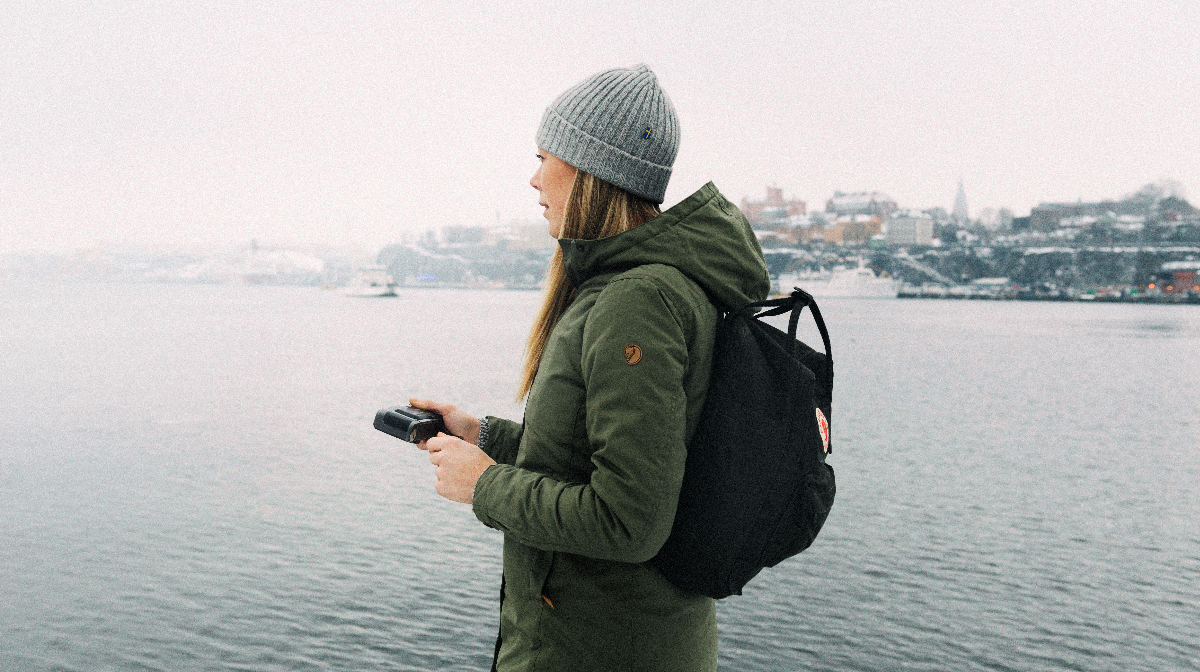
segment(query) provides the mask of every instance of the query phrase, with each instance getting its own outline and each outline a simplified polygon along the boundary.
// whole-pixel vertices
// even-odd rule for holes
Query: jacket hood
[[[612,237],[597,240],[559,239],[566,271],[572,284],[579,286],[592,277],[612,272],[619,272],[647,264],[665,264],[675,267],[701,287],[719,308],[729,309],[766,298],[770,288],[770,279],[760,246],[748,221],[738,208],[719,193],[714,184],[710,182],[681,202],[640,226]]]

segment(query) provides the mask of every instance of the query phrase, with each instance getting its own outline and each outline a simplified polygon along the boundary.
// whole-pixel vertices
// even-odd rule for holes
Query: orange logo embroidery
[[[642,349],[636,344],[627,344],[624,349],[624,355],[626,363],[630,365],[636,365],[642,360]]]

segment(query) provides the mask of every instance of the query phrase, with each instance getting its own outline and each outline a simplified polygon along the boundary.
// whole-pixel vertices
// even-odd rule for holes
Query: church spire
[[[965,192],[961,178],[958,183],[958,188],[953,207],[952,213],[952,217],[958,224],[963,225],[967,223],[969,219],[969,214]]]

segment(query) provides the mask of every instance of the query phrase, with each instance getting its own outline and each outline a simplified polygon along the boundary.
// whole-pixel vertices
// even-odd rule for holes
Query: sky
[[[1010,207],[1019,217],[1040,202],[1119,198],[1154,180],[1175,179],[1194,202],[1200,197],[1200,8],[1195,0],[1054,2],[958,1],[720,2],[277,2],[78,2],[8,0],[0,17],[0,253],[133,246],[181,247],[224,244],[384,246],[445,225],[471,226],[540,218],[536,192],[527,183],[536,167],[534,135],[544,109],[560,92],[599,70],[644,62],[654,70],[681,117],[681,145],[664,206],[671,206],[711,180],[733,201],[764,197],[769,184],[818,211],[835,191],[883,191],[905,208],[951,207],[961,179],[973,217],[984,208]]]

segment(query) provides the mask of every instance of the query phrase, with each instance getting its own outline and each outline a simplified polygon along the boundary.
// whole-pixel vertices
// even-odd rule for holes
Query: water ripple
[[[374,306],[294,288],[111,287],[89,297],[47,287],[4,296],[0,320],[28,335],[0,365],[0,387],[0,539],[0,670],[487,670],[497,625],[500,535],[479,525],[469,510],[436,497],[426,456],[370,428],[374,408],[416,390],[510,417],[521,417],[510,401],[526,326],[538,297],[523,293],[431,291]],[[1171,389],[1178,399],[1198,398],[1198,378],[1175,354],[1200,347],[1200,313],[1191,307],[1026,305],[829,301],[822,306],[840,354],[835,407],[839,496],[826,528],[811,550],[762,573],[744,592],[718,604],[722,670],[1200,670],[1194,623],[1200,610],[1200,539],[1193,515],[1200,509],[1200,412],[1193,405],[1145,403]],[[454,303],[491,325],[486,343],[436,307]],[[78,407],[70,424],[46,410]],[[30,309],[32,305],[62,305],[58,313]],[[489,362],[483,379],[474,360]]]

